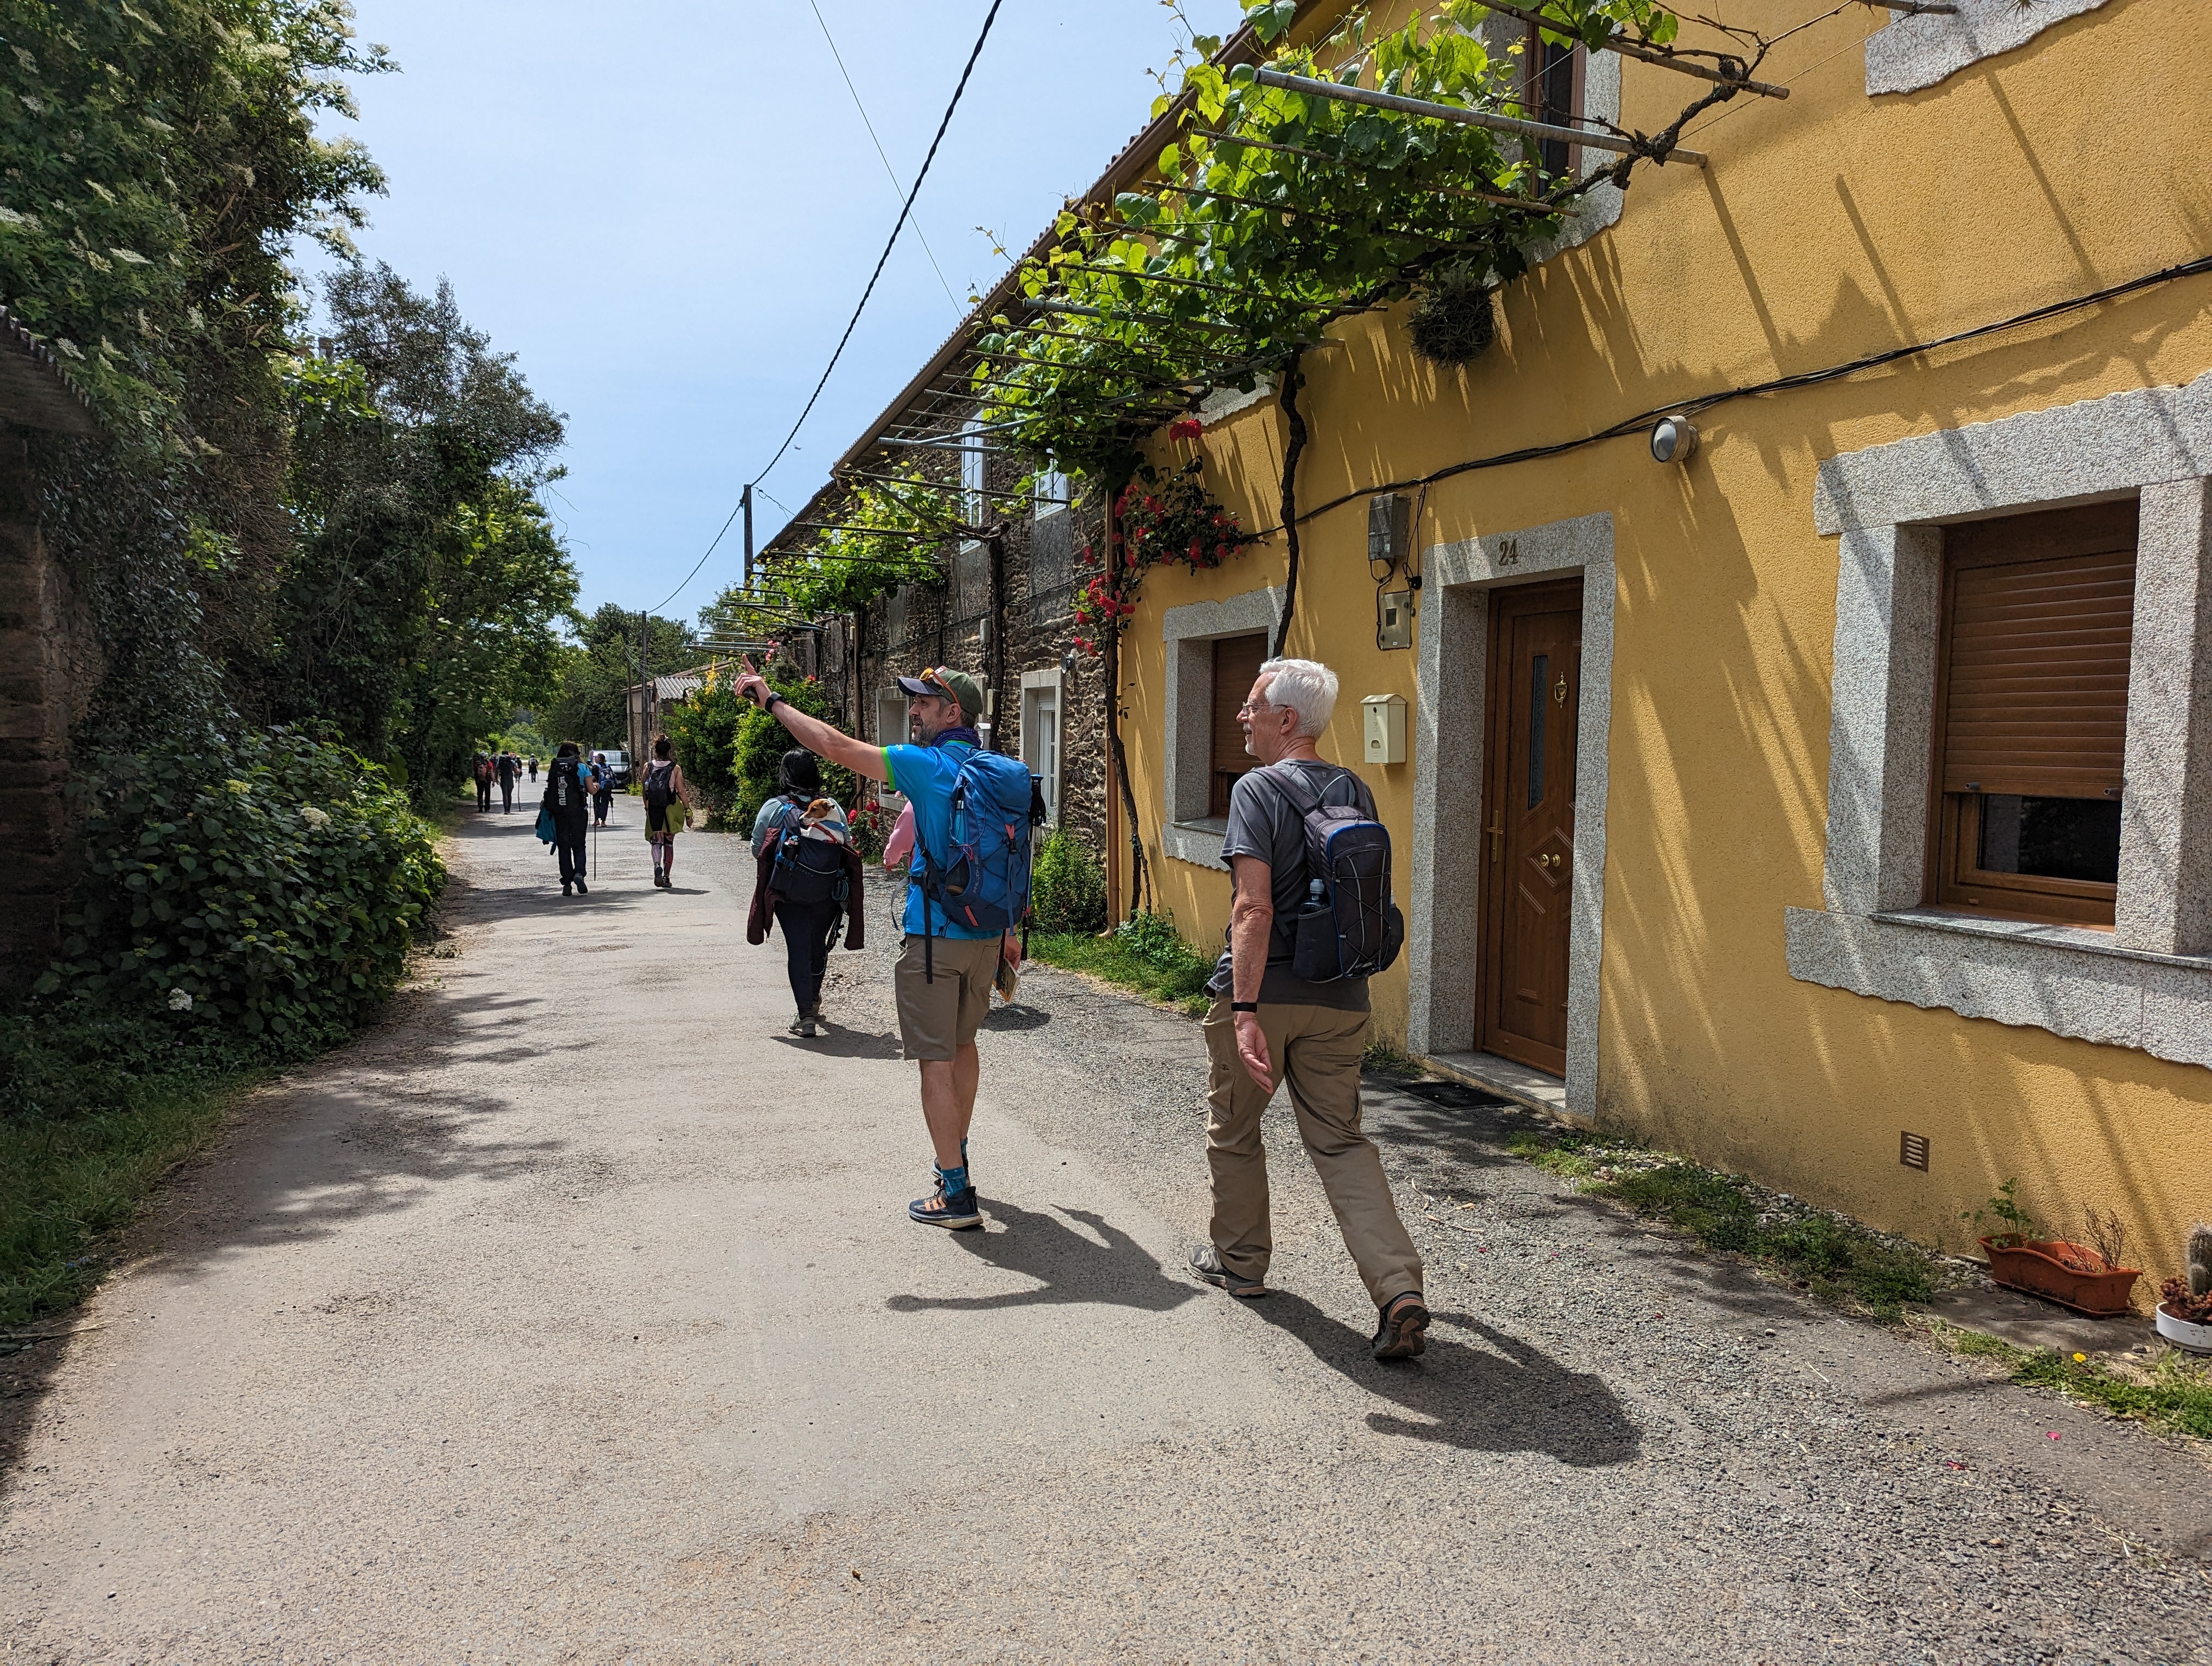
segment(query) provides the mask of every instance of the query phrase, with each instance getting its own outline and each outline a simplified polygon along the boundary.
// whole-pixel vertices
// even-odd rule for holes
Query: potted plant
[[[1989,1259],[1992,1279],[2001,1286],[2039,1296],[2092,1316],[2116,1316],[2128,1313],[2130,1293],[2141,1271],[2122,1265],[2126,1231],[2116,1215],[2087,1211],[2087,1244],[2045,1236],[2039,1224],[2016,1200],[2016,1180],[2008,1179],[1989,1202],[1966,1218],[1977,1226],[1993,1224],[1996,1230],[1984,1232],[1978,1240]]]
[[[2199,1225],[2192,1230],[2188,1244],[2187,1277],[2165,1280],[2155,1317],[2158,1333],[2176,1346],[2195,1352],[2212,1353],[2212,1225]]]

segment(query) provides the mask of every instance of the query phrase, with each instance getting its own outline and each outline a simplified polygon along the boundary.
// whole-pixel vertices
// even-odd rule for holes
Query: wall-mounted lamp
[[[1072,646],[1064,651],[1060,662],[1060,670],[1064,679],[1073,679],[1077,664],[1077,653]]]
[[[1695,453],[1698,441],[1698,431],[1686,416],[1672,415],[1660,418],[1651,431],[1650,447],[1652,457],[1660,463],[1685,462]]]

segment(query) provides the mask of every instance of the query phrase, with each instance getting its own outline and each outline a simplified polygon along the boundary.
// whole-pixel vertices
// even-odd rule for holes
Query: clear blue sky
[[[388,46],[403,71],[360,84],[361,122],[351,125],[391,179],[359,244],[422,289],[450,278],[461,309],[568,419],[568,475],[549,495],[583,577],[582,605],[653,606],[675,590],[797,415],[862,289],[899,205],[807,2],[621,7],[554,0],[356,0],[361,39]],[[858,429],[886,404],[1004,265],[980,225],[1018,251],[1142,125],[1182,29],[1158,0],[1006,0],[918,203],[915,215],[961,307],[948,298],[910,225],[808,428],[763,488],[797,508]],[[987,9],[988,0],[818,0],[892,166],[909,186]],[[739,571],[736,528],[666,612],[688,617]],[[1235,0],[1187,0],[1185,10],[1198,28],[1225,33],[1239,16]],[[763,501],[756,527],[763,541],[787,517]]]

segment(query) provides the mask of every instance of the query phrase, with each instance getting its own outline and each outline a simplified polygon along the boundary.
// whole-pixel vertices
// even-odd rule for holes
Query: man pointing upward
[[[909,699],[908,723],[915,744],[874,746],[848,736],[795,708],[768,685],[748,657],[736,690],[774,714],[800,746],[865,778],[885,782],[907,797],[914,811],[916,836],[903,924],[906,935],[894,978],[903,1054],[921,1063],[922,1109],[933,1148],[938,1184],[931,1195],[910,1203],[909,1216],[917,1222],[953,1229],[978,1228],[983,1220],[968,1165],[967,1144],[981,1071],[975,1036],[987,1012],[1001,953],[1019,954],[1010,932],[975,929],[946,913],[941,901],[927,895],[922,881],[932,861],[941,870],[952,863],[954,788],[981,745],[973,722],[983,708],[981,686],[969,674],[939,666],[896,681]],[[1011,760],[997,760],[1009,781],[1018,773],[1024,814],[1030,788],[1027,770]]]

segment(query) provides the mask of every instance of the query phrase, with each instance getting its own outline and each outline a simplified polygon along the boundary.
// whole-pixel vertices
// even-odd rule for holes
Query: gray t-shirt
[[[1222,859],[1250,856],[1269,863],[1273,915],[1267,967],[1258,998],[1263,1005],[1303,1004],[1364,1012],[1370,1008],[1366,978],[1316,983],[1300,979],[1292,973],[1297,915],[1308,899],[1307,842],[1303,818],[1286,794],[1262,778],[1268,771],[1256,769],[1237,780],[1231,792]],[[1268,767],[1275,770],[1297,769],[1325,804],[1355,804],[1371,819],[1375,814],[1373,799],[1364,782],[1346,769],[1316,760],[1294,760]],[[1232,952],[1226,945],[1207,989],[1226,998],[1232,989]]]

